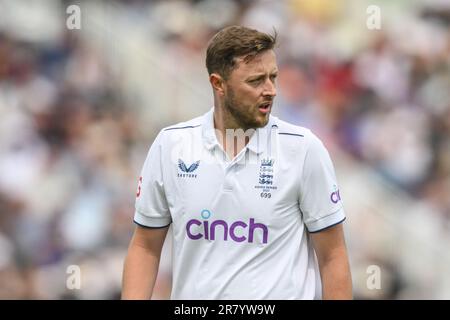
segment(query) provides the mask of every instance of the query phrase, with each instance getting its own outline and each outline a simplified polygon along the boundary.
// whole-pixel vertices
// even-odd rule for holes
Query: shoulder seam
[[[182,129],[192,128],[196,128],[202,125],[200,124],[192,126],[176,127],[170,127],[162,130],[165,131],[173,130]]]
[[[286,135],[297,136],[304,137],[304,135],[295,133],[285,132],[278,132],[278,134],[282,135]]]

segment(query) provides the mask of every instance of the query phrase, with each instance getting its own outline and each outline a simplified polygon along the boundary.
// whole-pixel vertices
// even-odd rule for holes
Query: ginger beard
[[[224,98],[224,108],[226,113],[231,116],[233,121],[237,124],[238,128],[242,128],[244,131],[251,128],[255,129],[263,127],[268,123],[271,109],[267,114],[261,113],[257,104],[250,105],[240,102],[236,97],[235,91],[233,89],[230,85],[227,85],[227,93]]]

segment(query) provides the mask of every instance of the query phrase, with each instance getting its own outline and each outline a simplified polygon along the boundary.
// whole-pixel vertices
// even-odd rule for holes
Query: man
[[[201,117],[163,129],[159,134],[151,147],[144,165],[138,189],[134,220],[137,226],[129,247],[123,274],[123,299],[147,299],[151,297],[157,274],[161,250],[169,225],[173,226],[173,272],[172,299],[352,299],[352,285],[342,226],[345,217],[331,160],[321,141],[307,129],[289,124],[270,115],[276,93],[275,83],[278,72],[274,50],[276,37],[244,27],[234,26],[223,29],[212,38],[207,50],[206,64],[214,96],[214,108]]]

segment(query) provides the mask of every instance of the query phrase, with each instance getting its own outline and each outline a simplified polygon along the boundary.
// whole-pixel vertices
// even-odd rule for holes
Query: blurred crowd
[[[132,219],[137,178],[149,147],[158,131],[164,126],[199,115],[212,107],[204,59],[208,39],[224,25],[241,24],[269,32],[277,30],[280,46],[276,49],[280,73],[274,114],[292,123],[310,128],[322,139],[332,153],[337,150],[370,167],[387,181],[433,208],[442,220],[442,228],[450,228],[450,1],[377,1],[381,11],[381,29],[371,30],[366,26],[368,1],[263,1],[238,0],[164,1],[81,1],[82,30],[68,30],[66,25],[68,1],[0,1],[0,298],[85,299],[117,299],[120,295],[122,264],[133,229]],[[82,271],[81,290],[67,290],[66,283],[69,265],[79,265]],[[163,258],[162,275],[155,297],[167,297],[170,280],[167,261]],[[95,20],[101,16],[104,25],[122,32],[95,32]],[[139,39],[127,44],[126,39]]]

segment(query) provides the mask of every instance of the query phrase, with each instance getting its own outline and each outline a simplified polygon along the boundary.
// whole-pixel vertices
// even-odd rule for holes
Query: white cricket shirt
[[[227,157],[217,139],[213,127],[213,108],[203,116],[163,129],[158,135],[151,147],[143,167],[136,202],[135,222],[141,226],[155,228],[173,225],[173,270],[172,299],[312,299],[321,297],[321,282],[316,259],[309,233],[317,232],[344,221],[345,217],[332,162],[327,151],[319,139],[308,129],[290,124],[271,115],[266,126],[255,131],[246,147],[232,160]]]

